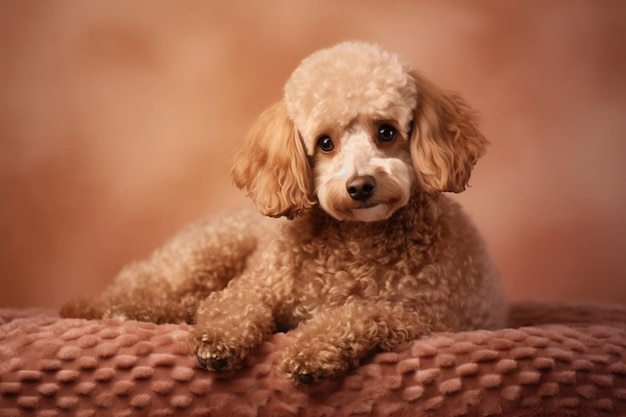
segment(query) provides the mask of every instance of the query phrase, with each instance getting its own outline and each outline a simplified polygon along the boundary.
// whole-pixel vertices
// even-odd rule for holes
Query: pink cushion
[[[378,416],[581,415],[626,415],[626,306],[544,305],[526,303],[514,305],[510,329],[438,334],[405,344],[394,352],[377,354],[344,377],[312,386],[298,386],[275,375],[273,365],[291,339],[290,334],[277,333],[250,357],[245,369],[225,374],[213,374],[200,369],[189,351],[186,325],[156,325],[151,323],[62,319],[53,311],[0,309],[0,416],[7,416],[279,416],[338,416],[359,415]]]

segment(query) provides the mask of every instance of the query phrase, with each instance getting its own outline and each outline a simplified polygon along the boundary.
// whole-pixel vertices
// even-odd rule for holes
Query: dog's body
[[[389,350],[401,342],[437,331],[455,331],[502,326],[506,319],[506,305],[495,269],[480,235],[458,206],[441,192],[464,190],[472,168],[487,146],[470,109],[456,96],[444,93],[407,68],[397,56],[364,43],[346,43],[316,53],[302,62],[286,84],[284,100],[267,110],[256,122],[236,158],[232,174],[237,185],[247,191],[262,215],[289,219],[269,219],[248,209],[192,224],[146,260],[128,266],[98,300],[68,304],[62,314],[72,316],[194,322],[191,344],[201,366],[219,371],[239,367],[248,353],[275,331],[297,328],[293,344],[288,347],[279,365],[280,372],[305,384],[340,374],[377,349]]]

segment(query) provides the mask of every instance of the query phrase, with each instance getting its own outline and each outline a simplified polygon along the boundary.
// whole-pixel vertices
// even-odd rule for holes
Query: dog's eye
[[[382,142],[390,142],[394,140],[396,136],[396,134],[395,129],[391,126],[387,124],[383,124],[379,127],[378,136],[378,140]]]
[[[334,144],[330,137],[326,136],[322,136],[318,141],[318,146],[321,151],[328,153],[326,152],[331,152],[334,148]]]

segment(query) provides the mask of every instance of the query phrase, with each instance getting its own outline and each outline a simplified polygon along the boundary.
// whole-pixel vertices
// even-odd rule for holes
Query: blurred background
[[[584,300],[626,303],[626,1],[344,1],[292,0],[252,1],[105,1],[0,1],[0,307],[59,307],[64,301],[79,294],[97,294],[126,262],[146,255],[183,225],[208,213],[231,209],[249,203],[228,177],[232,155],[255,116],[281,97],[282,85],[300,60],[315,50],[348,39],[370,40],[401,54],[423,74],[441,86],[458,92],[481,114],[483,129],[492,146],[476,167],[469,190],[457,196],[483,232],[501,272],[508,296],[513,300]]]

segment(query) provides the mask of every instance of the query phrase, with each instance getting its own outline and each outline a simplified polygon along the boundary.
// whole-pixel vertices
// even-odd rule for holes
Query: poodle
[[[455,94],[444,92],[413,70],[398,56],[366,42],[346,42],[317,52],[302,61],[285,84],[283,99],[259,115],[235,157],[232,173],[235,183],[254,201],[256,208],[215,216],[188,226],[145,260],[127,265],[101,296],[92,300],[75,300],[62,308],[62,316],[192,323],[191,348],[200,366],[211,371],[226,371],[244,366],[246,356],[274,332],[293,330],[293,339],[277,365],[277,371],[298,383],[308,384],[340,375],[377,350],[389,351],[401,343],[437,331],[457,331],[503,327],[507,313],[499,276],[480,235],[462,209],[443,192],[463,192],[476,162],[483,154],[488,143],[479,130],[474,112]]]

